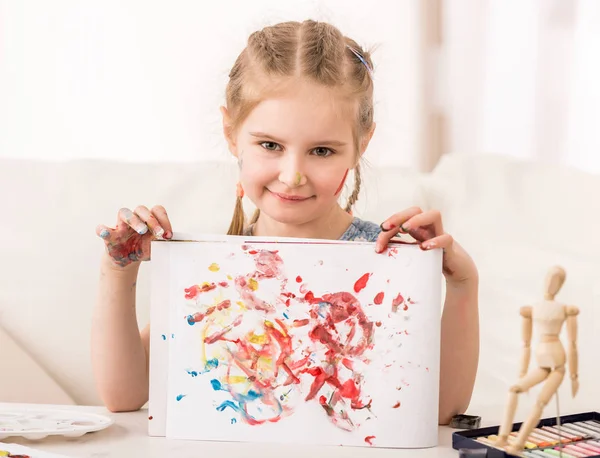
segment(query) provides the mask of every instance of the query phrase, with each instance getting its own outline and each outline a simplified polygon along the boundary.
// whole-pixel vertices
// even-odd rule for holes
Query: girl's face
[[[337,201],[348,170],[353,168],[366,147],[365,142],[357,155],[352,129],[356,118],[356,107],[324,86],[310,83],[293,86],[293,90],[263,101],[254,108],[233,137],[228,138],[230,150],[238,159],[240,166],[240,180],[245,193],[261,211],[261,213],[277,222],[292,225],[302,225],[323,217],[332,211],[338,210]],[[227,124],[227,114],[224,110],[224,123]]]

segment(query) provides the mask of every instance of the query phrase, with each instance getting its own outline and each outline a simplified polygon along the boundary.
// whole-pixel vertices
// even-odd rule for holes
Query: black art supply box
[[[516,456],[504,451],[487,445],[475,440],[480,437],[486,437],[492,435],[497,435],[499,430],[499,425],[490,427],[454,432],[452,435],[452,446],[454,450],[465,449],[487,449],[487,458],[512,458]],[[581,413],[562,416],[560,418],[561,424],[593,420],[600,421],[600,413],[596,412]],[[557,417],[545,418],[538,423],[537,427],[546,426],[556,426],[557,422]],[[514,423],[512,431],[517,432],[523,423]],[[595,455],[588,458],[600,458],[600,455]],[[578,443],[574,442],[575,446]]]

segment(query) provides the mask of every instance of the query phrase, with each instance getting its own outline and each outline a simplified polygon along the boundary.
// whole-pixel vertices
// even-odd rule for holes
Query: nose
[[[289,154],[284,159],[283,157],[278,180],[290,189],[300,187],[306,184],[307,180],[301,158],[299,158],[294,154]]]

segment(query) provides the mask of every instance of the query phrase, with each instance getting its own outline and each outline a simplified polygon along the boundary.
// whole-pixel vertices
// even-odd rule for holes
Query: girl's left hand
[[[477,278],[477,270],[473,261],[463,248],[455,241],[451,235],[444,232],[441,215],[438,210],[431,210],[424,212],[416,206],[393,215],[380,224],[382,230],[376,242],[376,250],[379,254],[385,250],[390,240],[400,232],[407,233],[417,241],[423,250],[438,248],[443,249],[443,272],[448,282],[458,285]]]

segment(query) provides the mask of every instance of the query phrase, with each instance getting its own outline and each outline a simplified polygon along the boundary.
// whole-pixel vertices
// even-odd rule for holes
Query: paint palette
[[[521,456],[526,458],[551,457],[573,458],[588,457],[600,458],[600,412],[588,412],[560,417],[560,424],[557,424],[556,417],[543,419],[531,433],[526,442]],[[462,449],[487,449],[487,458],[506,458],[515,456],[495,446],[499,427],[497,426],[474,430],[457,432],[453,433],[453,448],[457,450]],[[521,423],[515,423],[508,441],[516,439]]]
[[[0,409],[0,440],[13,436],[19,436],[31,440],[38,440],[53,435],[69,437],[78,437],[90,432],[98,431],[106,428],[112,424],[113,420],[108,417],[100,415],[74,411],[61,410],[18,408]]]

